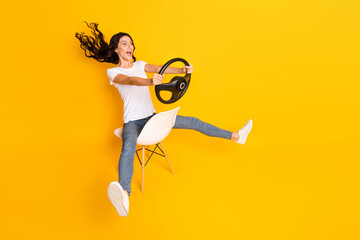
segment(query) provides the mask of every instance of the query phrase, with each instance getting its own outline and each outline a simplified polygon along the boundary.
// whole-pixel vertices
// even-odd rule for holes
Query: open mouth
[[[132,52],[126,52],[126,53],[130,58],[132,56]]]

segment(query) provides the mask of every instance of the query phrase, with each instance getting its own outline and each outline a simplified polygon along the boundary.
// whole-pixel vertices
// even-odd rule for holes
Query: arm
[[[138,77],[132,77],[121,74],[117,74],[114,79],[113,82],[115,83],[127,85],[145,86],[153,86],[153,79],[142,78]]]
[[[160,70],[162,66],[163,65],[159,65],[147,64],[145,66],[145,71],[151,73],[158,73]],[[184,68],[179,68],[171,67],[169,66],[165,71],[164,73],[169,74],[180,74],[187,73],[184,70]]]

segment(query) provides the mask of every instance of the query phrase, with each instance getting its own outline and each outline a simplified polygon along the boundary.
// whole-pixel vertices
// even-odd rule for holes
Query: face
[[[124,36],[120,38],[117,49],[115,49],[115,52],[117,52],[120,58],[124,59],[122,60],[127,60],[131,61],[132,59],[134,48],[134,46],[129,36]]]

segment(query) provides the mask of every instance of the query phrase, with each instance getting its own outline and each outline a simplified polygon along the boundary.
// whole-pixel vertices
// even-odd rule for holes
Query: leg
[[[141,180],[142,182],[141,187],[141,191],[144,192],[144,178],[145,162],[145,147],[143,144],[142,149],[142,176]]]
[[[177,129],[190,129],[195,130],[204,134],[208,136],[217,137],[227,139],[232,139],[233,135],[233,133],[229,131],[221,129],[215,126],[202,121],[197,118],[193,117],[188,117],[177,115],[174,127],[172,128]]]
[[[160,143],[159,143],[164,154],[166,159],[167,159],[169,165],[172,173],[174,174],[174,172],[171,164],[165,149],[161,141]]]
[[[137,138],[140,133],[142,126],[134,122],[136,121],[131,121],[125,124],[124,123],[122,138],[123,142],[121,154],[118,167],[119,169],[119,182],[125,191],[130,195],[131,191],[131,182],[133,174],[133,163],[136,147]]]
[[[119,182],[125,191],[127,191],[129,196],[131,192],[131,182],[133,174],[133,162],[136,150],[137,143],[137,139],[141,131],[147,122],[153,115],[142,119],[131,121],[124,124],[123,129],[122,135],[123,145],[121,155],[119,161]]]

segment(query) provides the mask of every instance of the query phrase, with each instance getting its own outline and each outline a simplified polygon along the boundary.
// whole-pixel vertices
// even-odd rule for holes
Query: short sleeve
[[[113,85],[114,84],[113,81],[115,77],[118,73],[117,71],[114,71],[114,69],[107,69],[107,75],[109,79],[110,83],[110,85]]]
[[[139,63],[140,68],[143,70],[144,70],[145,73],[145,64],[146,66],[147,62],[140,60],[136,62]]]

